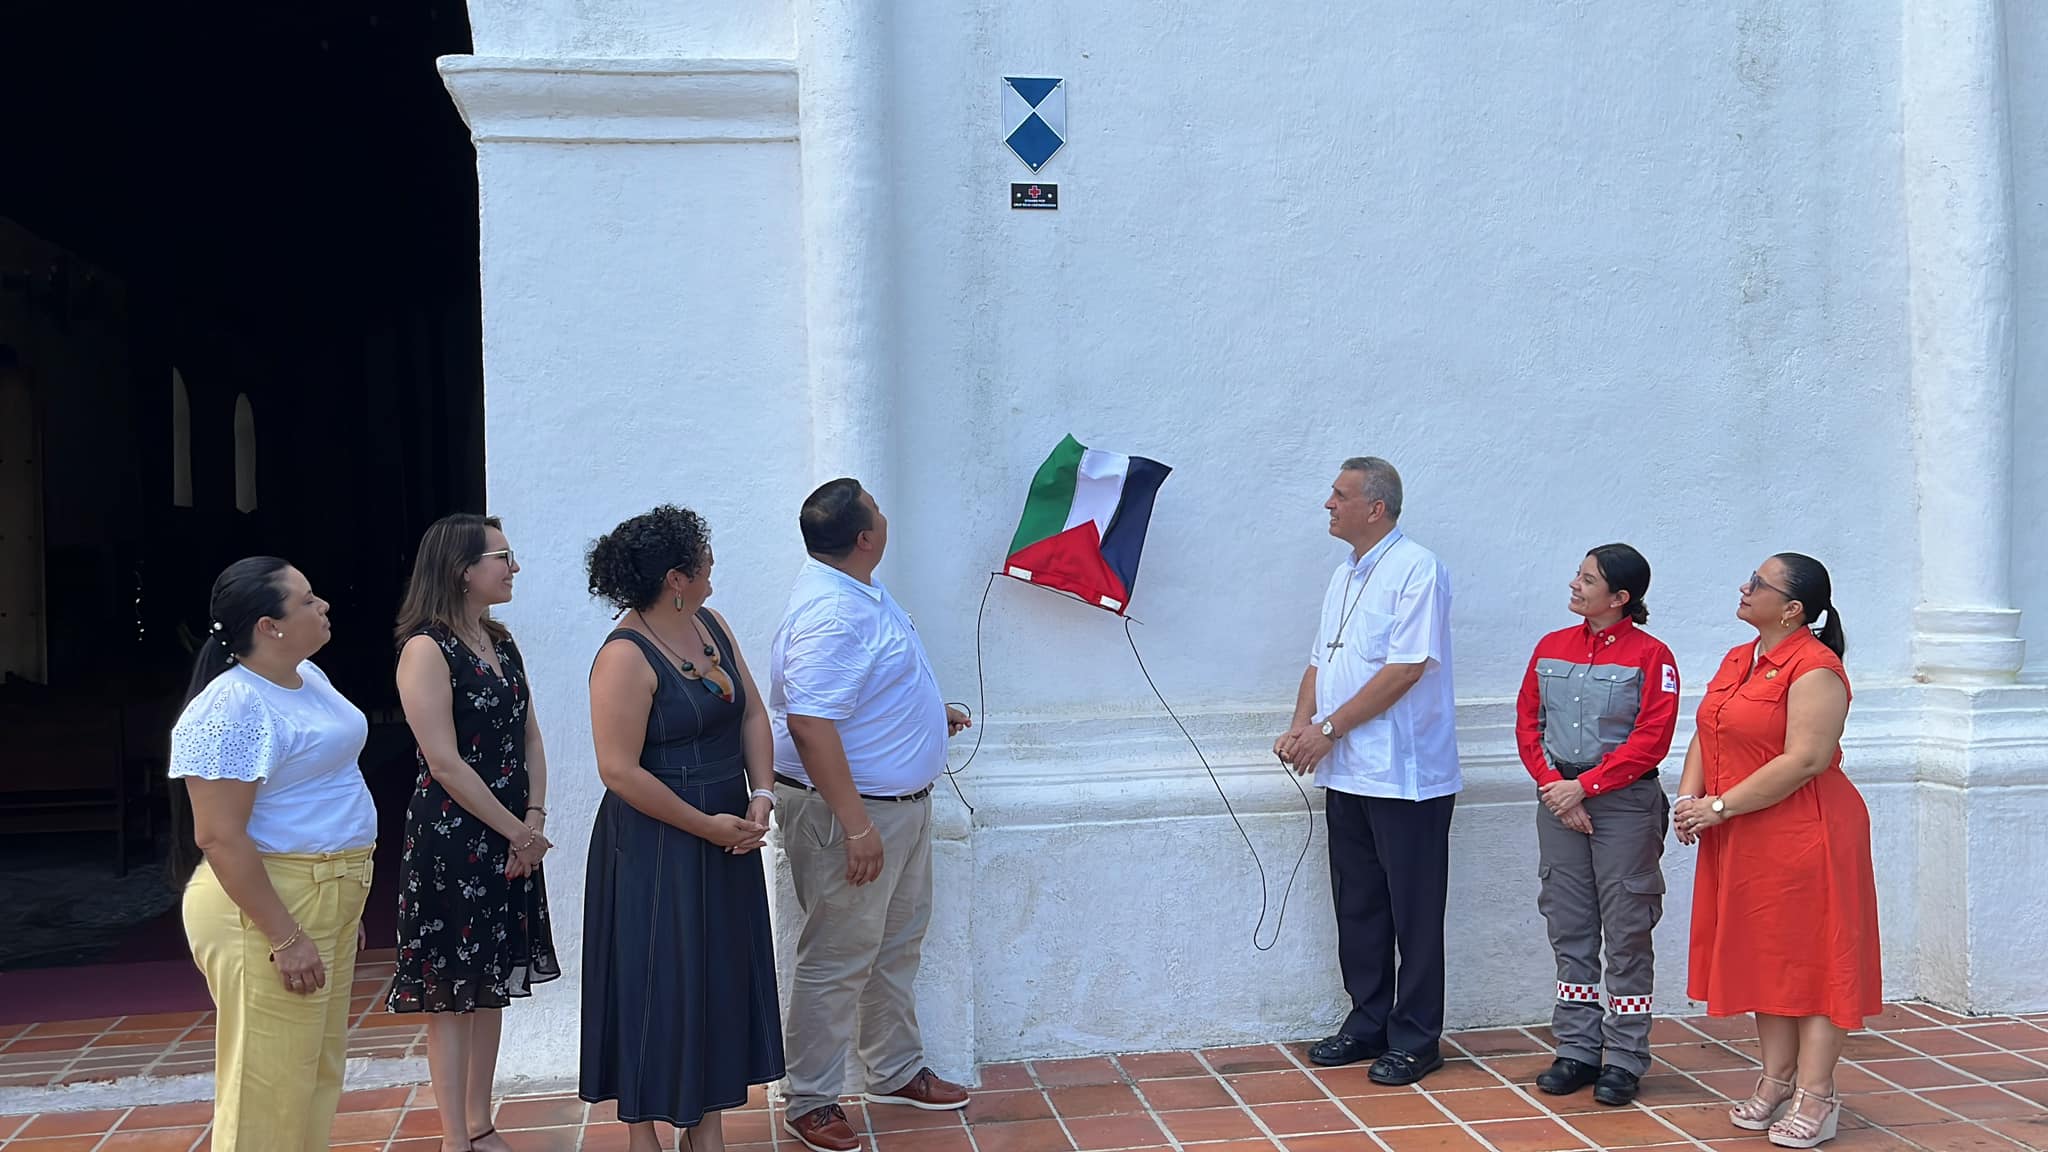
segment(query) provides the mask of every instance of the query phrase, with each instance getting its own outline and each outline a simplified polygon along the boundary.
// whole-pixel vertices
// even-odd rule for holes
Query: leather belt
[[[1569,780],[1576,779],[1584,773],[1593,770],[1598,764],[1575,765],[1558,762],[1553,762],[1552,767],[1565,779]],[[1658,777],[1658,768],[1652,768],[1637,779],[1654,778]]]
[[[863,800],[887,802],[912,802],[924,799],[933,792],[935,782],[916,792],[899,795],[881,795],[859,794]],[[813,792],[818,791],[812,785],[778,772],[772,777],[778,783]]]

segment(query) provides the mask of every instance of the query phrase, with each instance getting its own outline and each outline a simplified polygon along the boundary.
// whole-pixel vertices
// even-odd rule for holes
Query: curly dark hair
[[[708,546],[708,529],[702,517],[686,508],[665,504],[623,522],[591,544],[586,555],[589,592],[622,610],[647,608],[658,599],[669,571],[676,570],[693,579],[700,572]]]

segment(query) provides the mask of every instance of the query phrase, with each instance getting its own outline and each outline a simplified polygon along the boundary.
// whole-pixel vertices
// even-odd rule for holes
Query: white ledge
[[[438,61],[438,70],[478,144],[517,142],[582,143],[746,143],[795,141],[798,136],[798,91],[796,63],[785,60],[620,60],[505,58],[449,56]]]

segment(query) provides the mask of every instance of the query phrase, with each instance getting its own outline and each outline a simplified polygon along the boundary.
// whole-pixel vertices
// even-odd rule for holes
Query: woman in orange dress
[[[1773,1145],[1808,1149],[1834,1137],[1841,1109],[1834,1078],[1846,1035],[1882,1009],[1877,913],[1868,813],[1860,794],[1841,770],[1840,743],[1851,695],[1840,657],[1845,645],[1826,569],[1810,557],[1785,552],[1768,559],[1743,586],[1738,616],[1757,629],[1758,639],[1729,651],[1706,690],[1681,780],[1674,821],[1681,843],[1700,845],[1694,892],[1688,994],[1716,1016],[1755,1013],[1764,1071],[1755,1092],[1729,1112],[1737,1128],[1768,1132]]]

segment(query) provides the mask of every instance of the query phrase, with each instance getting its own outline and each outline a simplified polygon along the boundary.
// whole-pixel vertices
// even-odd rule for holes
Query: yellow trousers
[[[270,942],[231,899],[207,864],[200,865],[185,890],[182,914],[190,946],[216,1006],[216,1095],[212,1149],[216,1152],[325,1152],[342,1089],[358,929],[371,881],[372,846],[328,855],[269,854],[261,858],[273,887],[321,955],[326,971],[326,988],[306,996],[287,990],[269,958]]]

